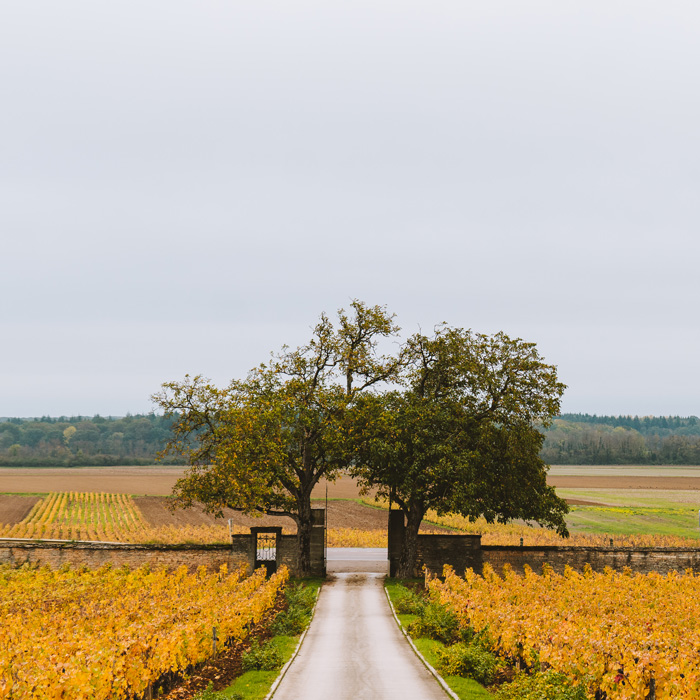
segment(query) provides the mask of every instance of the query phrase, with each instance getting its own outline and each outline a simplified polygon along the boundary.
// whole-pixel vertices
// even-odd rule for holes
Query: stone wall
[[[164,567],[170,569],[185,565],[192,571],[202,566],[215,571],[224,563],[232,570],[246,563],[252,569],[255,564],[256,537],[252,534],[232,535],[230,544],[206,545],[190,544],[164,545],[60,541],[0,538],[0,564],[20,565],[27,563],[59,568],[64,565],[98,568],[104,565],[138,567],[148,565],[154,568]],[[311,540],[311,561],[312,575],[325,577],[325,522],[323,509],[313,509],[312,514],[313,522]],[[292,575],[299,575],[299,562],[296,535],[279,535],[277,539],[277,566],[287,565]]]
[[[700,548],[643,548],[609,547],[535,546],[499,546],[481,545],[480,535],[440,534],[419,534],[417,560],[413,574],[417,577],[422,576],[424,564],[432,574],[441,575],[445,564],[449,564],[461,576],[468,567],[481,574],[486,563],[500,574],[506,564],[517,572],[523,572],[525,564],[537,573],[541,573],[543,565],[547,564],[561,574],[566,566],[581,572],[587,564],[595,571],[602,571],[606,566],[619,571],[629,569],[636,573],[683,571],[690,569],[700,573]],[[390,564],[390,575],[395,576],[404,533],[405,521],[403,511],[392,509],[389,513],[388,533],[389,537],[388,552]]]
[[[420,577],[424,563],[433,574],[441,575],[444,564],[449,564],[461,576],[467,568],[473,568],[478,573],[482,573],[484,565],[489,564],[498,574],[507,565],[517,572],[522,573],[526,564],[536,573],[541,573],[545,563],[557,572],[562,573],[567,565],[580,573],[588,564],[595,571],[602,571],[607,567],[620,571],[628,569],[636,573],[658,572],[663,574],[673,571],[684,572],[687,568],[700,573],[700,548],[637,548],[550,546],[480,546],[479,536],[455,535],[451,541],[446,535],[419,535],[419,559],[415,574]]]
[[[582,571],[587,563],[595,571],[601,571],[607,566],[619,571],[628,568],[637,573],[648,573],[654,571],[664,574],[673,571],[683,572],[688,568],[700,573],[700,549],[692,548],[636,548],[551,546],[527,547],[481,546],[482,567],[486,562],[499,574],[507,563],[517,572],[522,572],[524,565],[528,565],[537,573],[541,573],[543,564],[547,564],[560,574],[567,565],[577,571]]]
[[[325,577],[326,573],[325,543],[326,545],[325,509],[312,509],[312,527],[310,547],[310,551],[312,575],[317,576]]]
[[[18,566],[24,563],[43,565],[58,568],[66,564],[73,566],[85,565],[89,568],[98,568],[104,565],[137,567],[148,565],[154,568],[164,567],[170,569],[185,565],[192,571],[203,565],[209,569],[218,569],[224,562],[231,570],[243,564],[250,564],[250,535],[236,535],[232,545],[147,545],[112,543],[40,541],[36,540],[0,540],[0,563]]]
[[[480,571],[481,566],[480,545],[481,535],[443,534],[419,534],[417,546],[417,562],[414,571],[414,576],[418,577],[422,575],[424,565],[433,572],[441,572],[445,564],[452,566],[456,571],[464,572],[466,568],[473,568]],[[395,577],[404,534],[405,522],[403,511],[394,509],[389,511],[388,532],[388,543],[389,575]]]
[[[480,571],[482,566],[480,542],[481,535],[439,534],[418,534],[418,543],[417,565],[415,575],[420,576],[424,565],[433,572],[441,572],[444,565],[449,564],[453,569],[461,574],[469,567]]]

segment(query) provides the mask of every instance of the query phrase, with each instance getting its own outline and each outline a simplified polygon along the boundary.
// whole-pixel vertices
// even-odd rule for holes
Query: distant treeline
[[[694,416],[689,417],[671,416],[660,417],[644,416],[600,416],[585,414],[562,414],[545,433],[545,440],[541,454],[546,462],[552,464],[591,464],[688,465],[700,465],[700,419]]]
[[[154,414],[140,415],[121,417],[84,417],[0,418],[0,466],[101,466],[154,464],[170,436],[171,420]],[[697,417],[607,416],[568,413],[561,415],[546,432],[541,456],[549,464],[581,464],[700,465],[700,421]],[[169,457],[166,463],[184,463]]]
[[[155,464],[157,454],[164,446],[170,435],[171,420],[154,414],[143,415],[129,415],[119,418],[94,416],[90,418],[81,416],[55,418],[47,417],[29,419],[17,418],[0,418],[0,466],[102,466]]]

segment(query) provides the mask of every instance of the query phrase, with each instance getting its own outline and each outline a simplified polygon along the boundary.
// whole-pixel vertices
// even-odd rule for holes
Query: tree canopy
[[[186,457],[192,467],[173,490],[180,506],[202,501],[210,512],[220,513],[224,505],[247,512],[290,516],[297,524],[301,569],[308,572],[311,528],[311,492],[321,478],[333,479],[347,469],[367,487],[375,487],[403,509],[407,523],[400,572],[409,575],[414,564],[418,529],[428,509],[502,521],[518,518],[533,520],[566,534],[564,518],[567,508],[546,483],[546,466],[539,456],[543,438],[536,425],[548,425],[557,414],[564,385],[557,381],[556,368],[543,362],[534,345],[501,333],[491,336],[439,325],[431,337],[418,333],[392,353],[382,354],[379,341],[394,338],[399,331],[387,309],[354,300],[349,313],[340,309],[336,326],[323,314],[307,344],[291,351],[289,347],[221,390],[200,376],[164,384],[154,400],[173,423],[173,434],[165,452]]]
[[[399,330],[385,309],[355,300],[349,313],[339,310],[337,327],[323,314],[308,344],[294,350],[286,349],[250,372],[245,379],[232,381],[228,387],[220,390],[200,376],[166,384],[153,399],[175,421],[173,436],[166,451],[186,456],[192,466],[185,478],[177,482],[174,492],[181,506],[202,501],[211,512],[218,513],[225,506],[253,513],[288,515],[297,523],[301,571],[310,569],[311,491],[322,477],[332,480],[348,463],[352,440],[350,416],[358,396],[395,377],[401,364],[402,354],[383,355],[378,346],[380,339],[393,337]]]
[[[52,418],[47,416],[41,418],[23,419],[0,419],[0,466],[102,466],[152,464],[156,461],[156,453],[163,448],[171,434],[170,421],[162,416],[150,415],[131,415],[119,418],[94,416],[90,418],[81,416]]]
[[[354,473],[366,487],[373,487],[403,510],[407,522],[398,572],[399,577],[413,575],[419,527],[428,510],[459,513],[473,519],[482,516],[488,521],[506,522],[515,518],[533,520],[567,535],[564,517],[569,508],[546,483],[546,466],[539,456],[543,438],[535,424],[547,425],[557,414],[564,385],[558,382],[555,367],[545,364],[533,344],[500,333],[490,336],[441,325],[431,338],[419,333],[411,338],[406,347],[403,390],[365,397],[355,417],[357,440]]]

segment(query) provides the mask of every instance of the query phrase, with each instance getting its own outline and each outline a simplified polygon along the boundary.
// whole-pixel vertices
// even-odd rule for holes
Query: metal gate
[[[278,538],[281,533],[281,528],[273,527],[268,528],[251,528],[252,541],[253,549],[254,569],[264,566],[266,568],[268,577],[277,571]]]

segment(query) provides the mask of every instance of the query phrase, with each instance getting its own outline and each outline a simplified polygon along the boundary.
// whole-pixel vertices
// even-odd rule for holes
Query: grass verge
[[[216,692],[206,690],[196,700],[221,700],[225,698],[229,700],[264,700],[280,673],[280,668],[272,670],[250,670],[245,672],[235,680],[233,684],[226,689]],[[277,635],[267,643],[277,651],[284,665],[291,658],[298,644],[299,636]]]
[[[474,680],[458,676],[448,676],[442,677],[454,694],[461,700],[493,700],[494,696],[485,688]],[[425,637],[412,638],[413,643],[428,664],[434,668],[438,661],[438,652],[446,646],[442,642]],[[388,578],[385,581],[385,587],[391,601],[395,605],[401,590],[407,582]],[[417,620],[419,616],[415,614],[397,612],[396,615],[404,631],[408,629],[409,625]],[[421,579],[412,583],[422,583]]]
[[[44,497],[50,494],[47,492],[0,492],[0,495],[14,496],[31,497]]]

